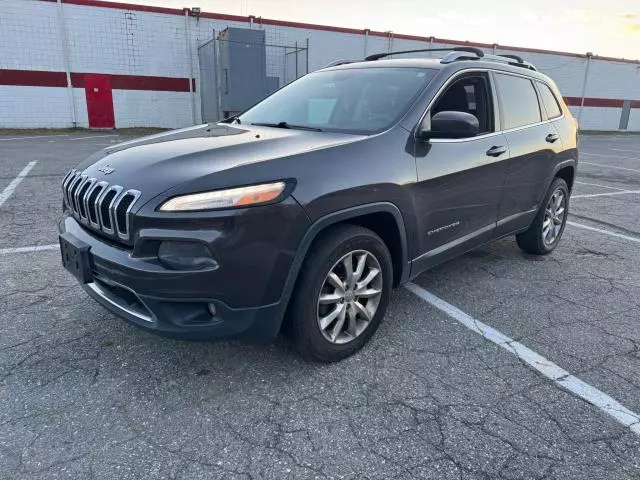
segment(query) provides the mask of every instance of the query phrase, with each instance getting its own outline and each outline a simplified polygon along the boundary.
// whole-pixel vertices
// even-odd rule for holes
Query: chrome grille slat
[[[130,242],[130,218],[132,209],[142,194],[138,190],[126,189],[119,185],[111,185],[105,181],[99,181],[95,178],[74,169],[63,178],[62,185],[64,203],[74,218],[84,225],[94,230],[100,231],[104,234],[126,242]],[[108,204],[104,205],[106,199],[108,199]]]
[[[75,193],[79,187],[83,180],[83,175],[78,175],[71,185],[68,193],[69,197],[70,207],[72,211],[76,214],[77,212],[77,206],[75,200]]]
[[[105,197],[107,196],[109,192],[115,192],[115,194],[108,204],[107,209],[108,214],[109,218],[109,222],[111,229],[105,226],[104,218],[102,215],[102,210],[100,210],[101,219],[102,227],[102,231],[110,235],[115,235],[114,214],[114,210],[115,202],[122,191],[123,188],[120,186],[112,186],[107,189],[107,193]],[[104,196],[102,200],[104,201]]]
[[[129,236],[129,221],[130,212],[137,199],[141,196],[141,192],[131,189],[122,193],[114,205],[114,212],[113,217],[115,222],[113,226],[116,231],[118,235],[121,239],[126,240]],[[118,207],[119,207],[123,199],[129,195],[134,197],[133,199],[126,209],[124,213],[125,217],[125,230],[121,231],[117,216]]]
[[[88,178],[81,186],[78,190],[78,198],[79,208],[79,214],[81,219],[85,224],[89,224],[88,209],[87,200],[89,193],[92,189],[97,180],[96,178]]]

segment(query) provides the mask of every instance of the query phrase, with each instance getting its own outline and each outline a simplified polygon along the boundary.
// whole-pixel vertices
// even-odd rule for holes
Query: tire
[[[525,252],[538,255],[545,255],[550,253],[557,247],[565,227],[568,215],[569,207],[569,190],[565,181],[561,178],[556,177],[553,181],[535,218],[528,230],[520,234],[516,235],[516,240],[520,248]],[[551,230],[545,230],[547,225],[547,219],[553,227]],[[560,207],[557,204],[558,197],[555,195],[562,195]],[[563,213],[559,213],[561,208]]]
[[[312,246],[302,267],[287,315],[287,327],[285,332],[297,350],[305,359],[326,362],[335,362],[350,356],[364,346],[376,331],[387,309],[393,280],[392,263],[389,251],[379,236],[369,229],[352,225],[339,225],[322,234]],[[350,255],[354,280],[349,288],[346,266]],[[328,320],[339,310],[333,320]],[[358,268],[362,263],[363,269]]]

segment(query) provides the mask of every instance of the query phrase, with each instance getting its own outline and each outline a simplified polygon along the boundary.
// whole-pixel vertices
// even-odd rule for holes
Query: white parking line
[[[595,406],[638,435],[640,435],[640,415],[629,410],[612,397],[579,379],[549,360],[493,328],[475,319],[437,296],[413,283],[406,283],[405,288],[471,330],[480,335],[511,353],[556,384]]]
[[[621,190],[623,191],[609,192],[605,193],[589,194],[575,195],[571,196],[571,199],[582,198],[588,198],[606,196],[611,196],[627,194],[635,194],[640,193],[640,190],[634,190],[636,191],[628,190]]]
[[[108,134],[106,135],[86,136],[78,137],[70,139],[68,140],[71,141],[76,141],[90,139],[101,138],[112,137],[116,137],[120,135],[114,134]]]
[[[16,140],[35,139],[39,138],[60,137],[66,137],[69,135],[67,134],[57,134],[55,135],[49,135],[31,136],[27,136],[8,138],[0,138],[0,141],[11,141]]]
[[[603,185],[599,184],[590,183],[584,182],[576,181],[573,183],[577,184],[593,186],[610,189],[622,191],[626,191],[626,190],[621,188],[608,186]]]
[[[622,149],[611,148],[610,150],[615,151],[627,152],[632,153],[640,153],[638,150],[634,150]]]
[[[31,161],[27,165],[18,175],[0,194],[0,207],[10,197],[17,187],[21,182],[28,174],[38,161]]]
[[[45,251],[51,250],[55,250],[59,248],[59,244],[49,244],[47,245],[42,245],[36,246],[26,247],[6,248],[0,249],[0,255],[4,255],[16,253],[27,253]]]
[[[640,238],[609,231],[574,222],[570,221],[566,221],[567,225],[569,225],[591,231],[599,233],[608,235],[614,237],[623,239],[634,242],[640,243]]]
[[[590,153],[581,151],[579,155],[585,155],[601,157],[610,158],[621,159],[640,160],[640,158],[623,156],[616,155],[602,154]]]
[[[596,163],[586,162],[582,161],[584,162],[580,162],[580,165],[590,165],[609,168],[622,170],[640,173],[640,170],[621,167],[614,166],[610,165]]]

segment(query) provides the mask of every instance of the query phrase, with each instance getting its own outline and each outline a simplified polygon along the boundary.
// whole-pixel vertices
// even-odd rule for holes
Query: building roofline
[[[377,31],[366,29],[357,29],[282,20],[264,18],[251,15],[244,16],[206,12],[202,12],[199,18],[207,18],[248,23],[252,20],[257,24],[289,27],[363,35],[367,32],[370,36],[427,42],[442,43],[453,45],[478,47],[483,48],[498,48],[512,51],[573,57],[578,58],[587,58],[587,54],[523,47],[465,41],[405,34]],[[184,10],[180,9],[146,5],[133,4],[108,0],[62,0],[62,3],[67,4],[138,11],[184,16]],[[640,65],[640,60],[635,60],[595,55],[591,58],[595,60],[618,62]],[[38,0],[54,3],[58,0]]]

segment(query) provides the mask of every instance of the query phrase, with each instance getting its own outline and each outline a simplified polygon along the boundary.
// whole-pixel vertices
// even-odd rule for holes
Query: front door
[[[505,136],[497,130],[495,114],[495,98],[488,73],[475,72],[455,79],[434,104],[427,115],[433,115],[442,111],[463,111],[474,115],[479,119],[480,131],[476,137],[461,139],[433,139],[416,144],[417,180],[415,197],[421,254],[414,262],[413,274],[489,241],[494,235],[505,175],[505,162],[509,157],[509,151]]]
[[[87,105],[89,128],[115,128],[115,122],[111,83],[111,77],[108,75],[94,74],[84,74],[84,82]]]

